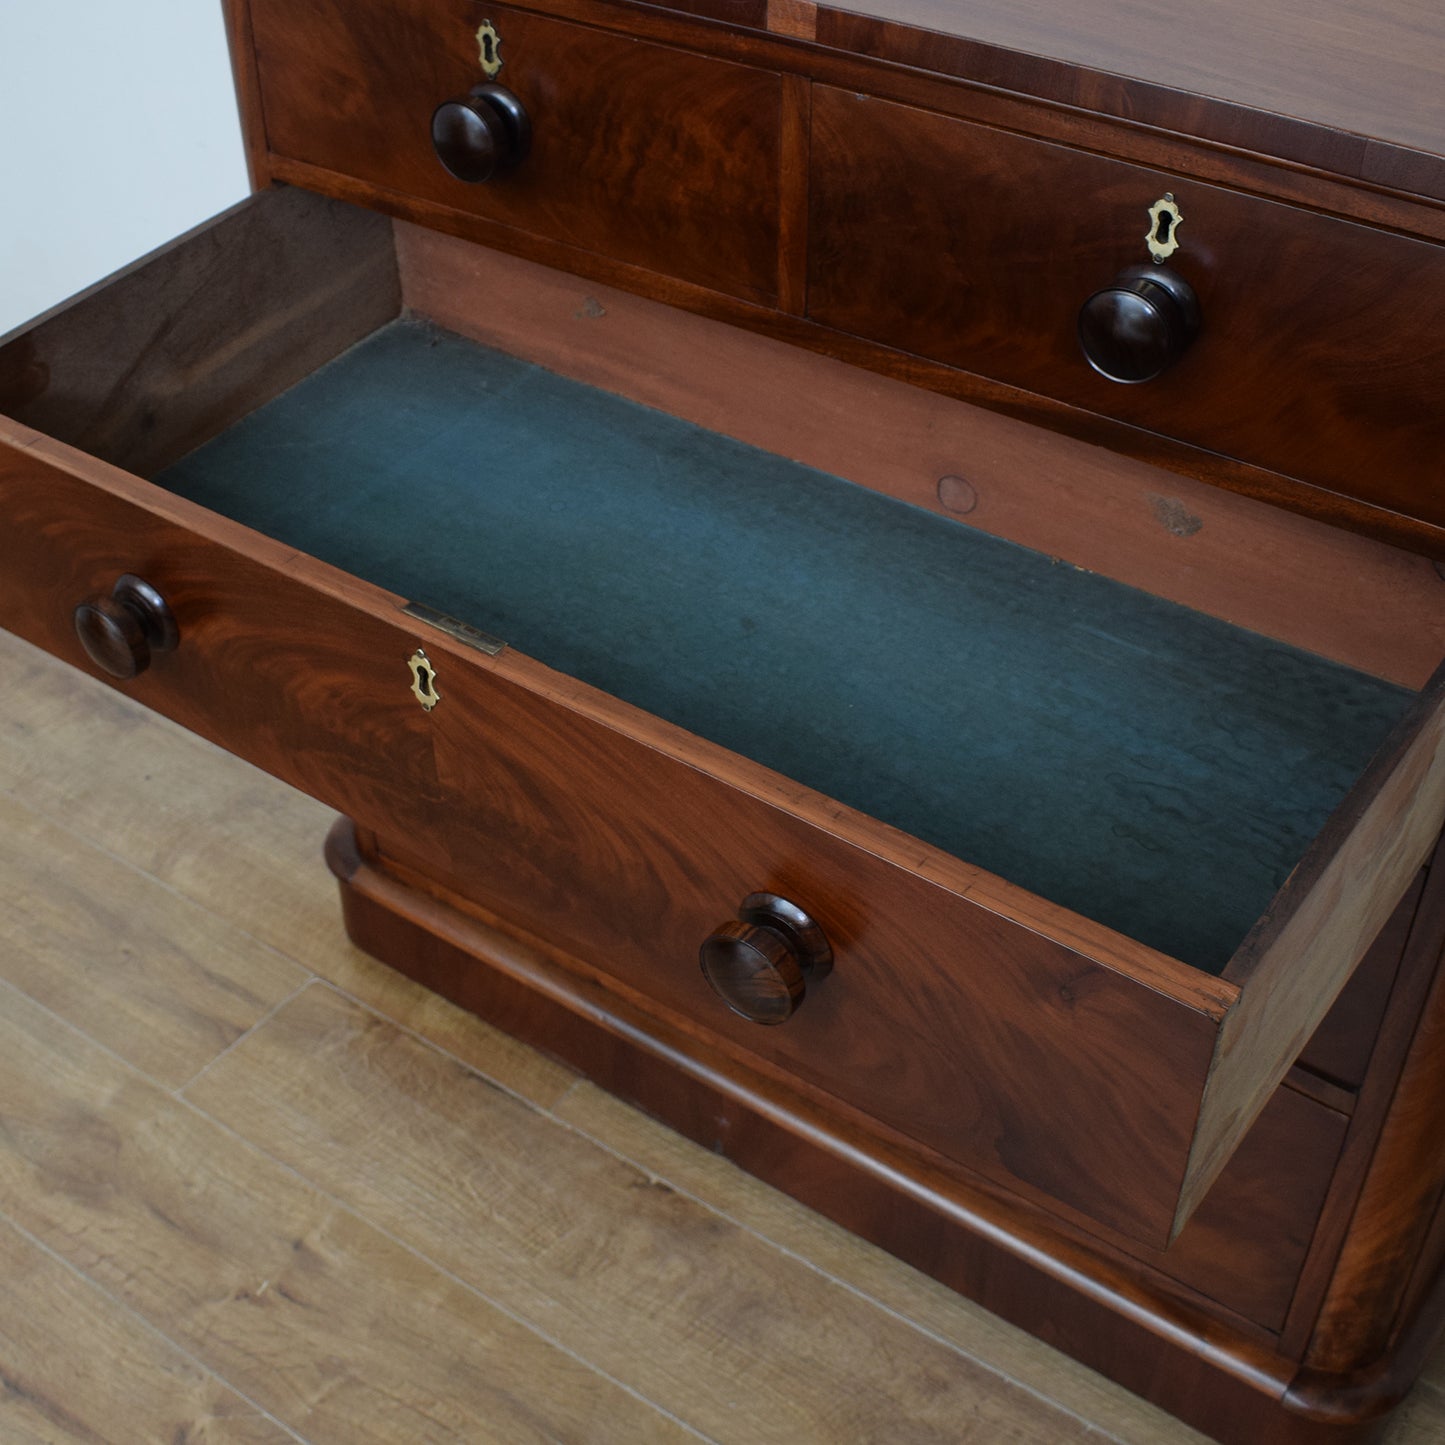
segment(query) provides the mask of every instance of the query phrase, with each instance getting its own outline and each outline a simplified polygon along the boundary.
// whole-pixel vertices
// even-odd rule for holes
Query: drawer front
[[[688,739],[658,723],[656,741],[588,714],[588,691],[511,652],[483,667],[454,662],[439,679],[447,700],[437,711],[438,777],[453,799],[443,822],[457,869],[450,888],[603,972],[643,1004],[761,1064],[1017,1189],[1023,1185],[1120,1229],[1163,1241],[1180,1183],[1219,1020],[1204,993],[1185,1001],[1002,915],[961,887],[937,883],[834,832],[825,821],[841,811],[795,787],[773,800],[747,786],[761,771],[695,744],[717,767],[694,767],[669,753]],[[835,950],[835,966],[782,1026],[761,1026],[736,1017],[711,991],[699,968],[699,945],[754,890],[778,893],[812,913]],[[1057,909],[1050,921],[1057,937],[1068,938],[1068,915]]]
[[[1279,1087],[1188,1224],[1164,1253],[1139,1255],[1164,1274],[1267,1329],[1282,1330],[1303,1269],[1349,1126],[1350,1118],[1286,1086]]]
[[[1445,498],[1434,484],[1445,433],[1445,249],[1154,171],[861,95],[814,88],[808,314],[826,325],[1436,524],[1445,523]],[[1195,289],[1203,316],[1199,337],[1170,370],[1139,386],[1110,382],[1089,369],[1075,335],[1080,306],[1126,267],[1147,264],[1148,207],[1172,192],[1184,218],[1169,265]]]
[[[768,301],[776,295],[781,83],[777,75],[498,6],[426,0],[254,0],[252,11],[268,146],[273,153],[567,244],[753,300]],[[532,151],[517,169],[482,184],[467,184],[448,175],[431,149],[430,120],[434,108],[484,80],[476,33],[484,18],[496,29],[503,65],[496,79],[520,99],[532,122]]]
[[[162,594],[177,622],[180,642],[173,652],[156,653],[141,675],[119,686],[144,703],[291,784],[367,823],[405,832],[419,858],[444,863],[427,825],[438,798],[430,722],[411,694],[408,660],[418,643],[408,632],[328,592],[317,582],[318,564],[304,582],[295,554],[0,419],[0,601],[7,628],[98,676],[75,636],[72,618],[77,603],[109,591],[121,574],[139,574]],[[116,738],[116,766],[125,767],[124,738]]]

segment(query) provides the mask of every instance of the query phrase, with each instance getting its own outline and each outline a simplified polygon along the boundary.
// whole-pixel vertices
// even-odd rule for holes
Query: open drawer
[[[82,664],[73,610],[127,573],[141,574],[169,603],[180,637],[130,684],[138,697],[374,828],[440,884],[554,942],[674,1024],[929,1153],[1158,1246],[1193,1212],[1414,878],[1445,818],[1439,686],[1418,696],[486,350],[403,312],[391,223],[296,190],[260,197],[0,346],[0,600],[13,630]],[[698,971],[698,946],[752,892],[780,893],[811,912],[831,941],[835,965],[782,1028],[762,1028],[726,1010]],[[461,620],[439,624],[401,610],[410,602]]]

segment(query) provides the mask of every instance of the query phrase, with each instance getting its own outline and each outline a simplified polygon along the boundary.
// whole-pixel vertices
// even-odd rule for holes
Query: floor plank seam
[[[323,975],[317,974],[313,981],[319,983],[355,1006],[393,1026],[405,1035],[425,1045],[483,1080],[490,1086],[532,1110],[550,1117],[549,1108],[538,1103],[535,1099],[506,1083],[406,1022],[385,1011],[382,1007],[351,992]],[[551,1107],[556,1107],[581,1084],[586,1082],[582,1075],[574,1075],[567,1087]],[[544,1053],[536,1051],[544,1058],[550,1058]],[[568,1068],[565,1064],[558,1063],[559,1068]]]
[[[719,1218],[782,1255],[801,1264],[816,1275],[841,1288],[902,1325],[1089,1430],[1100,1431],[1098,1424],[988,1361],[970,1353],[966,1348],[916,1321],[861,1288],[832,1274],[821,1265],[714,1205],[553,1112],[587,1080],[579,1074],[551,1106],[545,1107],[497,1080],[477,1066],[415,1029],[394,1019],[375,1006],[352,995],[323,977],[314,981],[457,1064],[510,1097],[637,1172],[650,1182],[660,1182],[714,1217]],[[1129,1445],[1129,1441],[1121,1440],[1116,1445]]]
[[[714,1216],[721,1219],[917,1333],[1077,1423],[1119,1445],[1130,1445],[1130,1441],[1110,1435],[1098,1423],[1070,1408],[1040,1389],[911,1317],[857,1285],[840,1277],[790,1246],[711,1203],[689,1189],[661,1175],[647,1165],[568,1120],[533,1104],[544,1115],[605,1153],[643,1174],[649,1181],[661,1183]],[[554,1107],[558,1107],[574,1091],[570,1088]]]
[[[305,979],[286,995],[269,1008],[251,1024],[227,1044],[182,1084],[168,1091],[178,1097],[183,1097],[185,1092],[201,1080],[211,1068],[219,1063],[248,1038],[269,1022],[285,1007],[319,980],[313,973]]]
[[[234,1384],[128,1304],[25,1227],[0,1207],[0,1219],[30,1245],[100,1295],[125,1316],[199,1371],[207,1378],[215,1381],[300,1445],[309,1445],[306,1439],[262,1406]]]
[[[178,901],[203,912],[258,948],[314,974],[315,970],[301,959],[252,931],[244,924],[218,913],[206,902],[101,841],[74,827],[61,814],[24,799],[13,787],[4,786],[0,791],[20,808],[37,818],[42,819],[100,855],[148,881]]]
[[[0,977],[0,989],[11,992],[67,1031],[77,1036],[145,1083],[167,1095],[173,1094],[172,1088],[145,1071],[103,1042],[95,1038],[83,1028],[7,978]]]
[[[185,1095],[175,1095],[178,1102],[208,1124],[222,1131],[242,1147],[251,1150],[308,1188],[345,1216],[363,1225],[523,1329],[706,1445],[724,1445],[622,1380],[559,1341],[527,1317],[499,1301],[352,1204],[216,1116],[210,1114]],[[311,980],[329,988],[325,980]]]

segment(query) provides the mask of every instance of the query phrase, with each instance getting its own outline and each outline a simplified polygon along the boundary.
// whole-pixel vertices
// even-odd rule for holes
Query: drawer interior
[[[396,320],[158,476],[160,485],[379,585],[480,627],[542,661],[1203,971],[1219,973],[1414,694],[478,345],[415,317]]]

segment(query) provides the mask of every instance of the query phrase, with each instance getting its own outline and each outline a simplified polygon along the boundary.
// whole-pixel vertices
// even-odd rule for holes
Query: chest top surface
[[[775,30],[995,87],[1315,167],[1345,177],[1445,201],[1445,10],[1432,0],[1386,0],[1366,7],[1343,0],[1205,0],[1182,6],[1167,0],[1083,0],[1063,6],[1044,0],[840,0],[815,6],[804,0],[677,0],[667,7]]]

